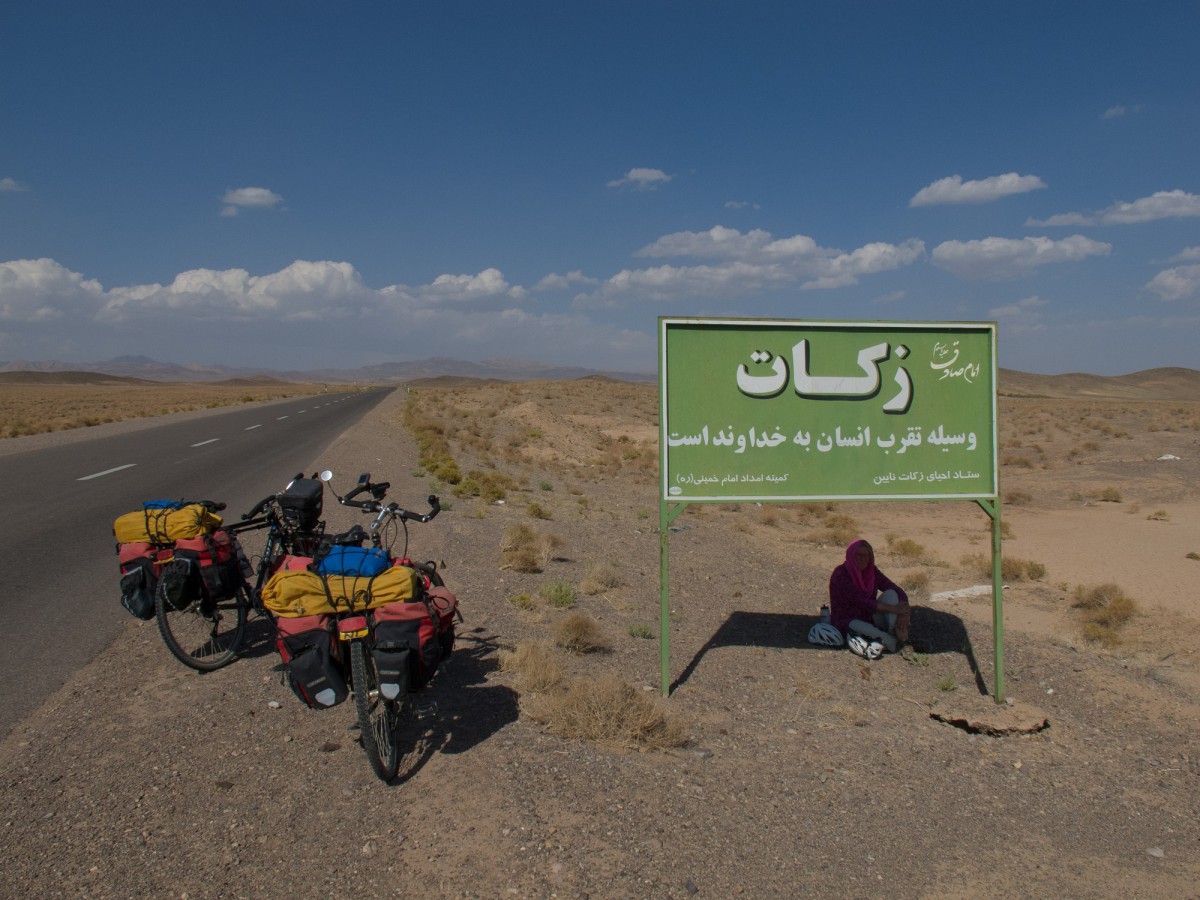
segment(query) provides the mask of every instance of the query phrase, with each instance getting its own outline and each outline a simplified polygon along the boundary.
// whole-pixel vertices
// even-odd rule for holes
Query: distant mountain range
[[[432,379],[465,379],[515,381],[541,380],[550,381],[572,380],[585,377],[604,377],[628,382],[651,383],[657,381],[657,373],[634,373],[548,365],[529,360],[493,359],[477,362],[437,357],[414,361],[388,363],[354,369],[325,369],[294,371],[242,368],[214,365],[184,365],[167,363],[140,356],[125,356],[101,362],[73,363],[16,360],[0,363],[0,383],[32,382],[41,380],[80,381],[82,373],[97,373],[111,378],[174,382],[261,382],[267,380],[303,383],[374,384],[393,384]],[[1151,369],[1120,376],[1103,376],[1080,373],[1042,375],[1005,369],[999,371],[999,392],[1002,396],[1036,398],[1098,398],[1137,400],[1200,400],[1200,370],[1176,367]]]
[[[657,373],[633,373],[562,366],[551,366],[529,360],[493,359],[476,362],[447,358],[431,358],[414,361],[387,363],[353,369],[320,369],[300,371],[286,371],[213,365],[184,365],[164,362],[141,356],[123,356],[106,361],[79,363],[17,360],[0,362],[0,373],[18,372],[57,373],[86,371],[124,378],[179,382],[211,382],[235,379],[270,379],[289,382],[312,383],[317,382],[390,384],[440,377],[456,377],[510,381],[541,380],[570,380],[588,376],[603,376],[623,381],[655,382]]]

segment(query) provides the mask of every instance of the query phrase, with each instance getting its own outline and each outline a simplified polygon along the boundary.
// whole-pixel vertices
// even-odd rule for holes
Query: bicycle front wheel
[[[161,582],[156,597],[156,614],[159,631],[168,649],[183,664],[200,671],[210,671],[223,667],[234,659],[245,630],[249,597],[245,586],[240,586],[233,597],[217,601],[203,599],[194,601],[179,611],[168,599],[164,587]]]
[[[399,732],[402,721],[411,707],[405,690],[394,700],[388,700],[380,692],[374,659],[367,651],[362,640],[356,640],[351,643],[351,669],[356,707],[362,742],[375,773],[382,781],[389,782],[397,775],[400,760]]]

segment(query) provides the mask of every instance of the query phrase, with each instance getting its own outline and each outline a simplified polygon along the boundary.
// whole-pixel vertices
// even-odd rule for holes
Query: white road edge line
[[[78,478],[77,480],[81,481],[93,479],[117,472],[129,468],[133,467],[137,464],[127,464]]]
[[[215,438],[207,440],[189,446],[193,448],[199,447],[219,441],[221,439]]]
[[[257,424],[255,425],[249,426],[243,430],[252,430],[261,427],[261,424]]]

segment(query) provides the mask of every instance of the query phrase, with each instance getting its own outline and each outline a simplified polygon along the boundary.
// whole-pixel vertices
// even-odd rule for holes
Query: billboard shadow
[[[829,647],[810,644],[807,640],[808,631],[820,620],[817,615],[742,611],[733,611],[705,644],[701,647],[670,686],[671,693],[687,682],[710,650],[726,647],[749,647],[808,650],[831,652]],[[914,605],[912,609],[911,634],[914,650],[927,654],[958,653],[963,655],[981,695],[987,696],[989,692],[980,670],[970,637],[961,619],[955,615],[928,607]]]

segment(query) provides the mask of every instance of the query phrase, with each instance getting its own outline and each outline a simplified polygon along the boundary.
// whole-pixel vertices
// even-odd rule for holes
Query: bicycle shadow
[[[252,613],[247,621],[238,653],[238,658],[255,659],[271,655],[277,652],[276,643],[276,628],[274,622],[266,617]]]
[[[821,619],[815,615],[742,611],[734,611],[692,658],[670,686],[671,693],[687,682],[699,667],[708,652],[725,647],[749,647],[839,652],[826,646],[810,644],[807,639],[808,631]],[[914,649],[926,654],[959,653],[963,655],[981,695],[988,696],[989,692],[978,663],[969,634],[962,620],[955,615],[925,606],[913,605],[910,628]]]
[[[419,727],[412,745],[403,758],[401,769],[391,784],[398,785],[414,775],[437,753],[457,754],[466,752],[486,740],[517,719],[519,714],[518,694],[509,687],[488,683],[487,676],[498,668],[498,638],[476,629],[458,636],[455,650],[448,662],[443,663],[433,681],[413,697],[418,712],[434,703],[436,710],[416,720]]]

